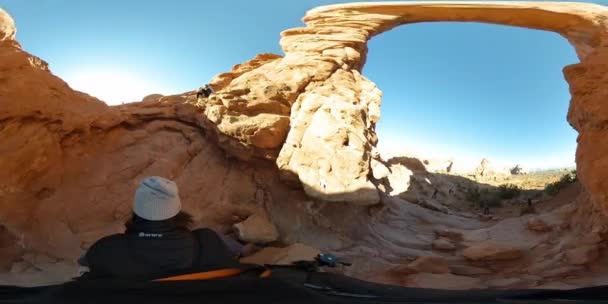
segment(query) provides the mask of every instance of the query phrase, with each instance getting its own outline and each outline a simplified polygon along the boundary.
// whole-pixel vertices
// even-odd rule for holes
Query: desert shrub
[[[573,171],[569,173],[564,175],[557,181],[546,185],[544,191],[549,195],[556,195],[561,190],[571,184],[577,181],[576,171]]]
[[[557,194],[561,188],[559,186],[559,182],[555,182],[546,185],[544,190],[547,194],[552,196]]]
[[[511,199],[516,197],[519,196],[522,190],[519,186],[512,184],[503,184],[498,187],[497,191],[497,195],[499,199]]]

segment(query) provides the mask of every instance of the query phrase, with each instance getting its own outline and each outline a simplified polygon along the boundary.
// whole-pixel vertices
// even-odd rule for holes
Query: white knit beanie
[[[172,181],[161,177],[153,176],[144,179],[135,193],[133,210],[136,215],[147,220],[156,221],[170,219],[179,213],[181,209],[181,202],[179,196],[177,185]]]

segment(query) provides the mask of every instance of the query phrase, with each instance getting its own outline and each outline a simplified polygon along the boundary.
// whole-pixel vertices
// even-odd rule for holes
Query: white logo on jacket
[[[137,235],[140,237],[145,238],[159,238],[163,237],[163,234],[153,233],[147,233],[141,232]]]

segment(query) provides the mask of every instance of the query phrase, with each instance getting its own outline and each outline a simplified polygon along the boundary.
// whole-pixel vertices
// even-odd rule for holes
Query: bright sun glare
[[[70,86],[75,89],[96,97],[110,105],[114,105],[128,102],[141,101],[144,96],[151,94],[156,93],[154,84],[141,77],[127,71],[118,69],[102,69],[96,69],[82,70],[63,76]]]

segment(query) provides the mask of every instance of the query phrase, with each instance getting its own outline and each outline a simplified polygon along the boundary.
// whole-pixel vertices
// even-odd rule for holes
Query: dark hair
[[[171,224],[175,228],[181,230],[190,230],[193,225],[193,219],[192,215],[184,211],[180,211],[177,215],[169,219],[161,221],[154,221],[157,222],[165,222]],[[152,222],[142,218],[133,213],[131,218],[125,222],[125,226],[127,231],[136,229],[137,223],[148,222]]]

